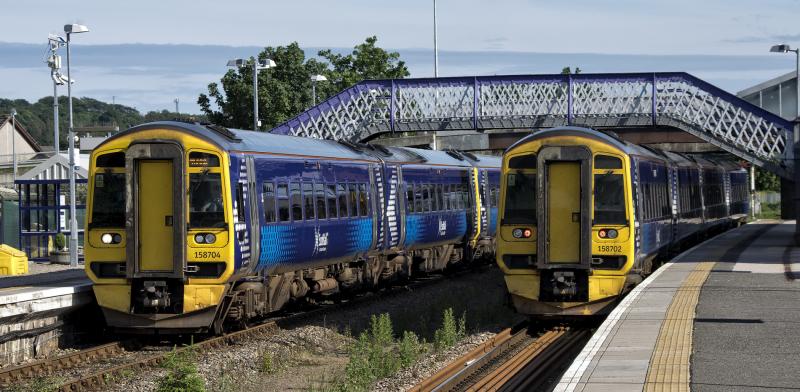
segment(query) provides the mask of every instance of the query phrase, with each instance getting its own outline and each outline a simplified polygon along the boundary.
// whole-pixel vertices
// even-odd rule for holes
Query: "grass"
[[[167,374],[158,381],[156,391],[159,392],[206,392],[205,384],[198,371],[195,351],[191,348],[181,351],[174,350],[166,358],[162,366],[168,370]]]
[[[420,338],[413,332],[405,330],[399,339],[395,338],[393,325],[389,314],[385,313],[378,316],[372,315],[369,328],[360,334],[350,350],[350,357],[343,377],[333,381],[330,388],[324,390],[347,391],[366,391],[375,381],[392,375],[404,368],[411,366],[423,355],[430,351],[431,345],[437,351],[443,351],[453,346],[466,336],[466,316],[464,312],[457,321],[451,307],[443,310],[441,326],[435,331],[435,337],[432,345]]]
[[[62,377],[54,377],[51,376],[47,377],[38,377],[25,384],[16,384],[11,386],[8,392],[54,392],[58,391],[60,387],[66,380]]]
[[[780,203],[761,203],[761,210],[757,217],[759,219],[780,219]]]

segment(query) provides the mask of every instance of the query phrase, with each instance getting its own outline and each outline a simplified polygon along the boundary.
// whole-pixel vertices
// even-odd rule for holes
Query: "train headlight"
[[[205,243],[209,244],[213,244],[216,240],[216,238],[214,234],[210,233],[206,234],[205,235]]]
[[[122,237],[120,234],[116,233],[115,232],[112,236],[112,242],[116,244],[117,244],[121,243],[122,239]]]
[[[618,231],[614,229],[609,229],[607,232],[607,237],[610,239],[614,239],[618,237]]]
[[[103,233],[101,237],[101,241],[105,244],[111,244],[113,241],[113,235],[109,233]]]
[[[194,238],[195,242],[201,244],[205,242],[205,235],[201,234],[196,234]]]
[[[515,238],[522,238],[523,234],[523,230],[519,228],[512,230],[512,236]]]

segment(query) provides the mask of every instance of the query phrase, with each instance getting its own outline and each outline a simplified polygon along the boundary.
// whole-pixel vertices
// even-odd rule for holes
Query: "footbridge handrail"
[[[386,132],[543,128],[562,125],[580,125],[598,128],[631,127],[641,128],[669,126],[683,130],[736,155],[784,176],[793,169],[793,123],[685,72],[659,72],[655,73],[619,73],[559,75],[514,75],[373,80],[363,81],[337,94],[273,129],[273,133],[339,140],[364,141]]]

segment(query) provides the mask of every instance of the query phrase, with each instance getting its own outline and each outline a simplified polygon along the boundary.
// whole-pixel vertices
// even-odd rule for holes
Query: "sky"
[[[196,96],[225,72],[224,63],[231,57],[252,55],[264,46],[284,45],[296,41],[312,55],[321,48],[348,49],[372,35],[378,35],[380,46],[399,51],[415,77],[432,76],[432,0],[246,1],[179,0],[163,1],[142,0],[130,1],[85,0],[73,2],[26,0],[4,9],[3,27],[0,31],[0,97],[34,99],[53,93],[48,70],[43,62],[47,33],[57,33],[65,23],[86,23],[92,32],[74,36],[73,93],[133,106],[142,111],[174,108],[173,98],[179,98],[182,111],[197,112]],[[800,44],[800,29],[795,21],[800,12],[800,0],[683,0],[661,1],[629,0],[496,0],[437,0],[440,76],[559,72],[562,66],[579,66],[586,72],[687,71],[732,92],[795,69],[793,56],[767,53],[770,45],[778,43]]]

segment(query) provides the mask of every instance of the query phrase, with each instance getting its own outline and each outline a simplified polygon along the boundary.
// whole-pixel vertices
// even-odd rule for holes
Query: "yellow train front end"
[[[138,127],[112,137],[92,152],[89,173],[85,254],[85,269],[93,284],[94,294],[110,327],[131,332],[194,332],[207,330],[212,326],[218,307],[228,287],[227,283],[234,271],[234,243],[230,187],[227,154],[208,140],[174,126],[156,125]]]
[[[630,174],[630,162],[622,143],[612,137],[593,130],[569,127],[540,131],[523,139],[507,150],[503,157],[497,245],[497,261],[504,274],[508,291],[517,311],[531,316],[585,316],[605,313],[626,288],[626,281],[634,263],[635,247],[634,212]]]

